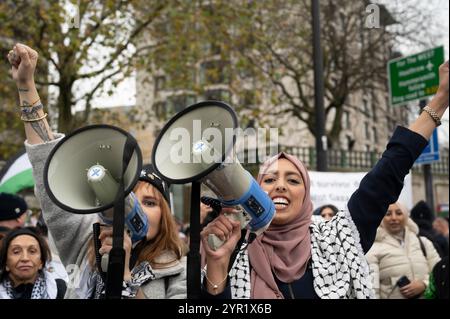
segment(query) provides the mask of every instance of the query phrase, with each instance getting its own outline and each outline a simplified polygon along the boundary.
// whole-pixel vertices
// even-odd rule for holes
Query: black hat
[[[145,164],[147,165],[143,165],[141,173],[139,180],[142,181],[149,183],[152,185],[161,193],[168,203],[170,203],[169,184],[159,176],[156,173],[154,169],[152,164]]]
[[[0,221],[13,220],[18,218],[27,211],[28,208],[25,200],[18,196],[12,194],[4,193],[0,193]]]
[[[411,209],[410,213],[410,217],[417,223],[418,220],[425,220],[431,222],[435,219],[434,218],[433,212],[431,208],[425,201],[421,200]]]

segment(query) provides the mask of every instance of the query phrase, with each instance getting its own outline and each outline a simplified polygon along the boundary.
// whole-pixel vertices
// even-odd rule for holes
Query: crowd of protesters
[[[275,217],[265,233],[253,240],[247,241],[239,223],[225,217],[224,212],[231,214],[237,212],[232,208],[218,208],[202,203],[201,212],[202,263],[203,267],[202,298],[380,298],[385,299],[448,298],[448,219],[438,218],[425,202],[419,202],[410,212],[397,200],[403,185],[403,179],[425,147],[430,136],[448,106],[448,61],[440,67],[440,85],[437,93],[425,110],[409,128],[399,127],[394,133],[381,159],[365,177],[345,208],[327,205],[317,208],[320,219],[313,219],[314,208],[311,201],[309,175],[305,166],[294,156],[282,152],[261,165],[257,181],[261,188],[271,197],[276,209]],[[51,201],[43,186],[42,176],[45,159],[64,135],[51,131],[34,82],[34,73],[38,59],[38,52],[24,45],[16,44],[8,55],[13,77],[18,89],[26,135],[25,145],[31,161],[36,182],[36,194],[42,206],[42,217],[38,227],[25,227],[24,218],[27,208],[23,198],[9,194],[0,194],[0,299],[103,298],[105,286],[99,269],[95,264],[95,256],[108,254],[112,247],[112,230],[103,228],[99,237],[101,244],[99,251],[93,251],[93,237],[89,226],[100,217],[72,214],[70,218]],[[127,298],[186,298],[186,246],[182,241],[189,243],[189,228],[178,226],[171,212],[167,185],[150,166],[149,170],[145,171],[133,191],[152,226],[144,239],[134,244],[125,233],[124,242],[126,257],[123,296]],[[73,287],[65,274],[60,274],[52,263],[52,256],[60,255],[64,267],[75,264],[82,268],[81,287]],[[226,243],[214,251],[207,244],[208,235],[216,235]]]

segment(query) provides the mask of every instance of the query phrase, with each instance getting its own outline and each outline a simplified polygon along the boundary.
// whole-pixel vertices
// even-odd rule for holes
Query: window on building
[[[378,136],[376,127],[373,127],[372,129],[373,141],[376,143],[378,143]]]
[[[167,110],[171,113],[167,113],[168,117],[174,114],[179,112],[188,106],[194,103],[195,103],[195,97],[194,95],[186,94],[181,94],[183,95],[178,95],[170,96],[167,100]]]
[[[352,151],[355,143],[355,140],[350,136],[346,136],[347,148],[347,150]]]
[[[390,119],[389,116],[386,116],[386,127],[388,131],[391,131],[390,123]]]
[[[157,76],[154,78],[155,88],[155,94],[156,94],[162,90],[164,90],[166,87],[166,77],[164,76]]]
[[[367,117],[370,117],[371,115],[370,102],[368,97],[363,97],[363,111]]]
[[[345,129],[350,129],[351,125],[350,120],[350,112],[348,111],[344,111],[343,114],[343,122],[342,124]]]
[[[213,90],[209,90],[204,93],[204,96],[206,100],[214,100],[223,101],[229,103],[231,102],[231,95],[229,91],[228,90],[220,89],[215,89]]]
[[[374,122],[378,121],[377,120],[377,113],[376,108],[377,108],[375,104],[373,103],[371,103],[372,113],[372,117]]]
[[[251,106],[258,105],[261,103],[261,99],[259,93],[254,90],[245,90],[242,94],[241,96],[240,103],[243,106]]]
[[[167,113],[166,107],[167,109],[166,103],[165,101],[161,101],[154,104],[154,109],[156,116],[160,119],[165,119],[166,117],[166,111]]]
[[[365,122],[365,138],[368,140],[370,140],[370,127],[369,122]]]
[[[204,85],[207,84],[228,84],[230,81],[230,77],[228,68],[226,62],[218,60],[216,61],[208,61],[201,64],[200,71],[200,84]]]

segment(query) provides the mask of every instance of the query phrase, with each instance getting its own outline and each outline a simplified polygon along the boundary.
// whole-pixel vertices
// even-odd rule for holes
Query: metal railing
[[[340,150],[327,150],[328,170],[331,171],[353,172],[362,171],[368,171],[374,166],[381,157],[381,153],[371,151],[371,152],[352,151]],[[309,170],[316,170],[316,152],[314,147],[289,147],[279,146],[279,150],[295,156],[303,162]],[[448,175],[449,159],[448,153],[440,154],[440,160],[432,164],[432,170],[433,174],[444,175]],[[259,160],[255,163],[249,163],[245,160],[242,164],[246,169],[253,173],[257,173],[259,168]],[[418,173],[422,173],[422,165],[414,165],[412,171]],[[244,159],[248,159],[245,155]]]

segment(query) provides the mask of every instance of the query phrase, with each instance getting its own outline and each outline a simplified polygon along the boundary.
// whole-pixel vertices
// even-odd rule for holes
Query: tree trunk
[[[59,113],[58,120],[58,131],[62,133],[66,133],[70,132],[73,128],[73,124],[74,119],[72,113],[71,114],[72,98],[71,85],[67,84],[62,81],[61,82],[57,105]]]
[[[333,123],[332,127],[330,131],[327,135],[328,135],[328,147],[332,149],[338,148],[339,149],[340,148],[339,141],[340,133],[342,130],[342,125],[341,120],[342,122],[343,105],[338,106],[334,109],[336,110],[334,120],[333,118]]]

